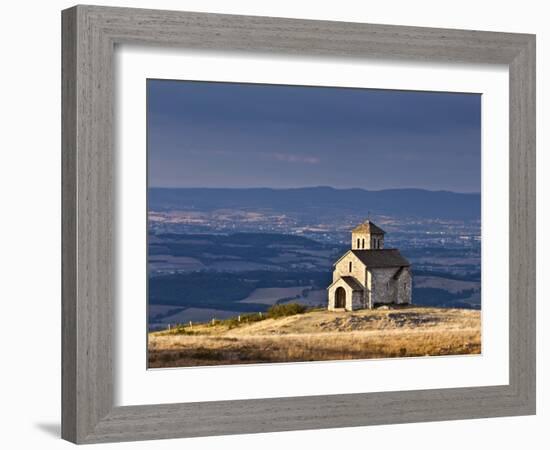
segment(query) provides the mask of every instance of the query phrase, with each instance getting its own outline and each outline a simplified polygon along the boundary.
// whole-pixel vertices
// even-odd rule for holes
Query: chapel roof
[[[406,266],[401,266],[393,276],[393,280],[394,279],[398,280],[401,274],[406,268]]]
[[[364,288],[359,282],[358,280],[351,276],[345,276],[340,278],[353,289],[351,290],[363,290]]]
[[[374,234],[385,234],[385,231],[383,230],[379,227],[369,220],[366,220],[366,221],[355,227],[352,231],[353,233],[358,232]]]
[[[410,266],[409,261],[401,255],[398,249],[368,249],[364,250],[349,250],[368,268],[404,267]]]
[[[332,283],[326,288],[329,289],[336,283],[340,281],[344,281],[353,291],[361,291],[365,288],[364,287],[357,279],[351,276],[344,276],[339,278]]]

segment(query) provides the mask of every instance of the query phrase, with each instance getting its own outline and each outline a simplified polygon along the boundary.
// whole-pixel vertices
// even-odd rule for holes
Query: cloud
[[[185,153],[196,155],[206,155],[204,154],[219,156],[228,156],[233,157],[246,155],[247,158],[253,157],[279,161],[288,163],[309,164],[314,165],[320,163],[320,158],[312,156],[288,153],[266,151],[262,152],[246,150],[240,152],[223,149],[201,149],[194,148],[190,149],[185,149]]]
[[[320,159],[316,157],[284,153],[269,153],[268,155],[274,159],[278,161],[286,162],[291,163],[316,164],[320,163]]]

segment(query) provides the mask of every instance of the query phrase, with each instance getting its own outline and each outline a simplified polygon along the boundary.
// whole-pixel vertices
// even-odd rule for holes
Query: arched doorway
[[[344,288],[340,286],[336,289],[335,296],[335,308],[345,308],[346,304],[346,293]]]

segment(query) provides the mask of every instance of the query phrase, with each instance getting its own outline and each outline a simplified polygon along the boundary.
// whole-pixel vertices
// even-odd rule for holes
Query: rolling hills
[[[458,193],[447,191],[432,191],[420,189],[391,189],[374,191],[357,188],[347,189],[340,189],[325,186],[284,189],[258,188],[148,188],[148,208],[153,211],[174,210],[187,210],[206,211],[226,209],[261,210],[268,206],[271,210],[289,213],[312,214],[318,216],[352,213],[367,216],[370,211],[397,217],[414,217],[470,220],[479,219],[481,212],[481,197],[479,193]]]

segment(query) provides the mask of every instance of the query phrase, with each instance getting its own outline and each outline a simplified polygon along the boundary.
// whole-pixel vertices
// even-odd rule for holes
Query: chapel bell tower
[[[353,229],[352,232],[352,250],[369,250],[384,249],[384,231],[369,220],[367,220]]]

